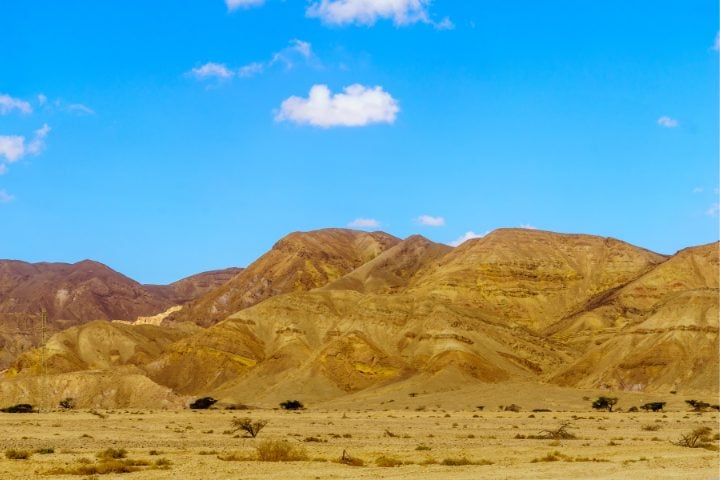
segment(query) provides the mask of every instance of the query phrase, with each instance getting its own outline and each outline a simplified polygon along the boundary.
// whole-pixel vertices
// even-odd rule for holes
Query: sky
[[[58,1],[0,2],[0,257],[35,262],[95,259],[143,283],[167,283],[203,270],[248,265],[287,233],[330,227],[382,230],[402,238],[417,232],[437,242],[456,244],[504,226],[610,236],[665,254],[718,239],[718,54],[718,4],[715,0],[654,1],[406,0],[190,0]]]

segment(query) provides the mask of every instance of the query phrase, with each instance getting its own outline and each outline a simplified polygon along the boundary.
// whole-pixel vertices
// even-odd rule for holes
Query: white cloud
[[[239,8],[249,8],[257,6],[260,6],[264,4],[264,0],[225,0],[225,2],[229,11],[235,10]]]
[[[8,162],[14,162],[20,159],[25,153],[25,137],[12,135],[10,136],[0,135],[0,156],[4,156]]]
[[[272,54],[269,60],[260,62],[252,62],[236,69],[229,67],[225,64],[210,62],[193,69],[188,73],[198,79],[207,79],[214,78],[222,80],[230,79],[236,75],[241,78],[250,78],[260,74],[277,64],[284,65],[288,70],[293,68],[298,62],[310,62],[316,60],[311,43],[297,39],[292,39],[288,46]]]
[[[710,207],[705,213],[709,216],[717,216],[720,211],[720,203],[713,203]]]
[[[537,227],[534,226],[530,224],[522,224],[518,227],[524,229],[537,230]]]
[[[377,228],[380,226],[380,222],[375,219],[369,218],[357,218],[348,224],[349,227],[360,228]]]
[[[15,197],[13,195],[9,194],[3,189],[4,190],[0,190],[0,204],[4,204],[9,203],[14,200]]]
[[[0,94],[0,115],[8,114],[12,112],[13,110],[17,110],[24,114],[28,114],[32,112],[32,108],[29,102],[18,99],[12,97],[6,94]]]
[[[35,155],[39,154],[43,150],[45,146],[44,140],[47,135],[51,129],[46,123],[41,128],[35,131],[35,135],[27,147],[27,153]]]
[[[79,114],[84,115],[94,115],[95,111],[85,105],[81,104],[77,103],[79,104],[71,104],[67,107],[68,111]]]
[[[266,66],[262,63],[257,62],[253,62],[238,69],[238,77],[248,78],[252,77],[263,72]]]
[[[668,116],[662,116],[658,118],[657,123],[659,125],[666,128],[674,128],[679,126],[679,121]]]
[[[190,73],[198,79],[206,79],[210,78],[227,79],[233,77],[234,73],[226,65],[212,62],[209,62],[201,66],[192,69]]]
[[[314,56],[311,43],[297,39],[292,39],[287,47],[273,54],[271,60],[267,62],[267,66],[271,66],[280,63],[284,64],[288,70],[294,67],[296,61],[301,61],[306,62],[314,58]]]
[[[716,35],[714,43],[712,48],[715,52],[716,51],[720,52],[720,30]]]
[[[431,0],[320,0],[311,4],[306,11],[307,16],[318,18],[325,23],[333,25],[345,25],[349,24],[372,25],[379,19],[391,19],[395,25],[406,25],[418,22],[430,23],[429,13],[427,9]]]
[[[37,95],[38,104],[41,106],[42,106],[48,101],[47,96],[41,93]]]
[[[460,245],[469,240],[477,238],[481,238],[491,232],[487,231],[482,234],[478,234],[472,231],[469,231],[464,234],[455,240],[449,243],[451,246],[456,247]]]
[[[696,193],[702,193],[704,192],[704,188],[702,187],[695,187],[694,189],[693,187],[692,193],[698,194]]]
[[[445,225],[445,220],[443,217],[439,216],[436,217],[428,215],[422,215],[417,218],[417,222],[421,224],[421,225],[435,227],[440,227]]]
[[[293,96],[282,102],[280,110],[275,117],[276,121],[289,121],[300,124],[307,124],[319,127],[326,128],[341,126],[363,126],[374,123],[394,123],[399,109],[397,101],[380,86],[368,87],[359,84],[355,84],[344,88],[343,93],[332,94],[326,85],[314,85],[310,90],[308,98]]]
[[[25,137],[13,135],[9,136],[4,135],[0,135],[0,156],[4,156],[9,163],[15,162],[27,154],[38,155],[44,148],[45,144],[44,140],[51,129],[46,123],[41,128],[35,131],[35,135],[27,145],[25,142]]]
[[[6,174],[8,170],[6,165],[4,164],[0,164],[0,175]]]

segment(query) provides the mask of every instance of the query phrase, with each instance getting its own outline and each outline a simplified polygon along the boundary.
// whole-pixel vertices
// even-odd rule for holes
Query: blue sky
[[[611,236],[663,253],[718,239],[718,5],[716,1],[549,1],[298,0],[94,1],[40,1],[0,3],[0,257],[34,261],[75,261],[92,257],[144,283],[165,283],[202,270],[247,265],[290,231],[356,225],[401,236],[417,233],[447,244],[501,227],[526,227]]]

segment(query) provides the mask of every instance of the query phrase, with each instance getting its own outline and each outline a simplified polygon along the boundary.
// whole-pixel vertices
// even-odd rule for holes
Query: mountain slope
[[[20,353],[40,343],[41,332],[40,313],[43,308],[47,313],[46,335],[94,320],[112,320],[119,319],[132,321],[141,316],[152,316],[160,313],[175,305],[182,303],[223,283],[237,273],[238,269],[202,273],[167,286],[152,286],[142,285],[100,263],[88,260],[72,264],[62,263],[29,263],[4,259],[0,263],[0,369],[5,367]]]
[[[216,323],[230,314],[258,303],[275,295],[296,291],[307,291],[324,285],[350,272],[399,242],[397,238],[382,232],[366,232],[344,229],[325,229],[308,232],[294,232],[279,241],[265,254],[225,284],[189,304],[179,312],[171,316],[173,322],[190,321],[206,326]]]
[[[607,296],[600,302],[551,326],[546,333],[584,353],[578,360],[557,373],[552,380],[563,385],[590,386],[605,386],[624,389],[664,388],[669,391],[682,386],[699,390],[717,390],[720,373],[718,347],[718,278],[719,274],[718,243],[681,250],[666,262]]]

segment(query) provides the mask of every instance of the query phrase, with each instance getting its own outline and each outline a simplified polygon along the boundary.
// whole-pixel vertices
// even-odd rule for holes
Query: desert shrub
[[[18,404],[10,406],[0,409],[0,412],[7,413],[34,413],[35,410],[31,404]]]
[[[155,467],[163,469],[168,469],[172,464],[172,462],[168,459],[164,457],[157,459],[154,463]]]
[[[298,461],[307,460],[308,457],[305,449],[300,446],[293,445],[284,440],[266,440],[261,442],[256,448],[258,461],[271,462]]]
[[[516,412],[520,412],[521,411],[521,407],[515,404],[511,404],[504,407],[504,411]]]
[[[189,409],[208,409],[218,401],[211,397],[203,397],[197,399],[189,405]]]
[[[121,448],[117,449],[113,448],[108,448],[103,451],[98,453],[97,456],[100,459],[119,459],[126,458],[127,454],[127,450]]]
[[[639,411],[638,407],[634,406],[633,406],[628,409],[628,412],[637,412]]]
[[[54,452],[54,448],[39,448],[35,450],[35,453],[40,454],[53,454]]]
[[[5,451],[5,458],[13,460],[24,460],[28,459],[32,456],[32,452],[28,450],[23,450],[9,449]]]
[[[606,397],[602,396],[592,402],[592,408],[598,410],[607,410],[608,412],[612,412],[614,406],[618,403],[618,398],[614,397]]]
[[[542,408],[532,409],[533,412],[551,412],[551,410],[550,409]]]
[[[661,425],[660,425],[654,424],[656,425],[644,425],[640,428],[644,431],[657,431],[661,429]]]
[[[536,458],[531,461],[532,463],[545,462],[554,462],[563,460],[569,457],[563,454],[558,451],[554,451],[549,453],[543,457]]]
[[[226,405],[225,410],[249,410],[250,408],[249,406],[241,403],[237,404]]]
[[[385,437],[396,438],[400,436],[396,434],[387,429],[384,432]]]
[[[231,453],[217,456],[218,459],[224,461],[251,461],[256,459],[252,456],[245,452],[233,452]]]
[[[547,429],[541,430],[537,436],[532,436],[528,438],[549,439],[557,440],[566,439],[577,439],[576,435],[572,434],[568,430],[571,424],[569,423],[564,423],[556,429]]]
[[[280,403],[280,407],[285,410],[299,410],[304,409],[304,407],[303,403],[297,400],[287,400],[287,401]]]
[[[698,412],[702,412],[711,407],[709,403],[701,401],[693,400],[686,400],[685,402],[694,409],[693,410],[693,411]]]
[[[432,448],[424,444],[420,444],[414,449],[417,451],[428,451]]]
[[[252,419],[246,417],[244,418],[236,418],[232,419],[232,424],[234,428],[233,432],[240,430],[244,431],[249,434],[253,438],[255,438],[263,428],[267,425],[267,421],[263,420],[257,420],[253,421]]]
[[[382,455],[384,456],[378,457],[375,461],[376,465],[380,467],[397,467],[403,465],[402,461],[396,458],[388,456]]]
[[[55,475],[102,475],[114,473],[129,473],[138,471],[143,467],[149,466],[149,462],[141,460],[115,459],[106,459],[97,463],[85,462],[77,462],[81,464],[74,467],[60,467],[49,470],[46,474]],[[166,466],[160,468],[168,468]]]
[[[659,411],[663,411],[664,407],[666,404],[666,402],[652,402],[642,405],[640,408],[646,411],[652,411],[654,412]]]
[[[712,443],[712,439],[710,437],[711,429],[708,427],[699,427],[691,432],[684,434],[676,441],[672,442],[674,445],[691,448],[697,448],[716,449],[717,447]]]
[[[440,464],[446,466],[454,466],[477,465],[492,465],[493,462],[486,460],[473,461],[465,457],[459,458],[446,458],[441,461]]]
[[[59,402],[59,407],[64,410],[68,410],[73,409],[76,407],[74,399],[70,397],[67,397]]]
[[[361,459],[356,457],[352,457],[344,449],[338,462],[345,465],[354,466],[364,466],[365,462]]]
[[[308,443],[326,443],[327,441],[328,440],[324,440],[318,437],[312,436],[308,436],[310,437],[306,437],[301,441]]]

